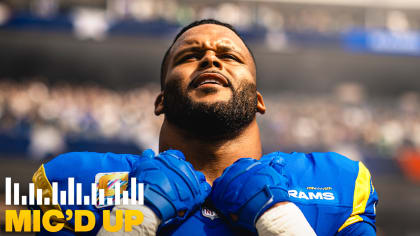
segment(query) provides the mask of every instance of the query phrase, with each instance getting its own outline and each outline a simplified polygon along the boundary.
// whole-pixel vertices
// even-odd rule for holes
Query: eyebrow
[[[186,52],[201,52],[205,50],[202,46],[187,46],[184,48],[177,52],[174,52],[174,55],[173,60],[175,61],[182,55]],[[243,58],[243,54],[239,51],[235,49],[233,48],[235,47],[224,45],[216,45],[216,52],[233,52],[237,54],[241,57]],[[187,40],[184,42],[188,45],[195,45],[193,44],[199,45],[200,43],[196,40]]]

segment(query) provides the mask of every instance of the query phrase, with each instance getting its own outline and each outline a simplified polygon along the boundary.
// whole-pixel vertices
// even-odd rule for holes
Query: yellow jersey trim
[[[34,184],[35,189],[42,189],[42,196],[37,196],[37,191],[35,191],[35,197],[37,198],[41,197],[44,199],[47,197],[52,200],[52,186],[49,181],[47,177],[45,172],[44,165],[40,165],[42,166],[34,173],[32,180]],[[49,210],[54,210],[52,209],[58,210],[62,212],[60,205],[43,205],[39,206],[43,212],[45,212]],[[64,219],[54,218],[51,219],[54,221],[60,223],[65,223],[64,227],[67,229],[74,231],[70,224]],[[65,214],[64,211],[63,214]]]
[[[352,212],[350,216],[339,229],[338,232],[339,232],[346,227],[357,222],[364,221],[359,215],[364,213],[370,195],[371,189],[371,177],[369,171],[362,162],[359,162],[359,170],[358,175],[356,179],[355,184],[353,203],[353,208]]]

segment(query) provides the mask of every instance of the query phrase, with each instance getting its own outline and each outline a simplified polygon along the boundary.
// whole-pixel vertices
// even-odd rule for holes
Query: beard
[[[168,122],[198,138],[209,141],[224,140],[232,138],[240,134],[242,130],[250,124],[255,118],[257,110],[257,97],[255,84],[249,83],[241,83],[235,91],[231,85],[232,95],[229,101],[211,103],[195,102],[188,96],[187,92],[183,92],[178,81],[170,81],[166,86],[164,93],[164,100],[163,102],[165,115]]]

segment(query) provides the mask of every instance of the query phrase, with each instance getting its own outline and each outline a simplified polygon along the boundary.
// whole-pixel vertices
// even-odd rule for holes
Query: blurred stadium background
[[[25,187],[41,163],[62,152],[87,150],[100,152],[135,153],[150,147],[156,150],[161,118],[153,116],[153,101],[159,90],[159,66],[164,53],[174,35],[180,27],[196,19],[214,18],[229,22],[236,26],[254,51],[257,61],[259,90],[263,93],[268,109],[267,114],[258,117],[263,134],[264,151],[337,151],[356,160],[362,160],[371,170],[380,199],[377,211],[378,235],[420,235],[420,0],[245,0],[239,1],[145,0],[4,0],[0,2],[0,163],[0,209],[4,210],[4,177],[11,177]]]

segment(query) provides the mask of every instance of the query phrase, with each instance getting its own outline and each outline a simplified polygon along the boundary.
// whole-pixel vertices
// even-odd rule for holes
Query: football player
[[[144,183],[144,206],[109,206],[105,207],[60,205],[49,207],[62,210],[69,209],[88,209],[94,212],[97,218],[101,220],[103,209],[112,209],[111,218],[115,219],[116,210],[135,209],[144,213],[144,222],[129,232],[120,232],[135,235],[264,235],[375,235],[375,208],[377,196],[368,170],[361,162],[357,162],[335,153],[285,153],[277,152],[263,155],[256,113],[264,114],[266,109],[262,96],[257,90],[257,78],[255,61],[252,52],[232,26],[215,20],[201,20],[184,27],[176,37],[164,56],[161,67],[161,91],[155,102],[155,115],[165,115],[159,138],[159,154],[155,155],[151,150],[146,150],[141,156],[91,153],[70,153],[62,155],[41,167],[33,178],[37,186],[49,189],[51,182],[57,182],[65,189],[67,177],[74,177],[77,182],[94,182],[109,175],[108,179],[137,177],[138,182]],[[88,233],[101,235],[116,234],[107,231],[98,224],[98,219],[96,228]],[[66,222],[67,230],[60,232],[70,234],[75,222],[71,220]]]

